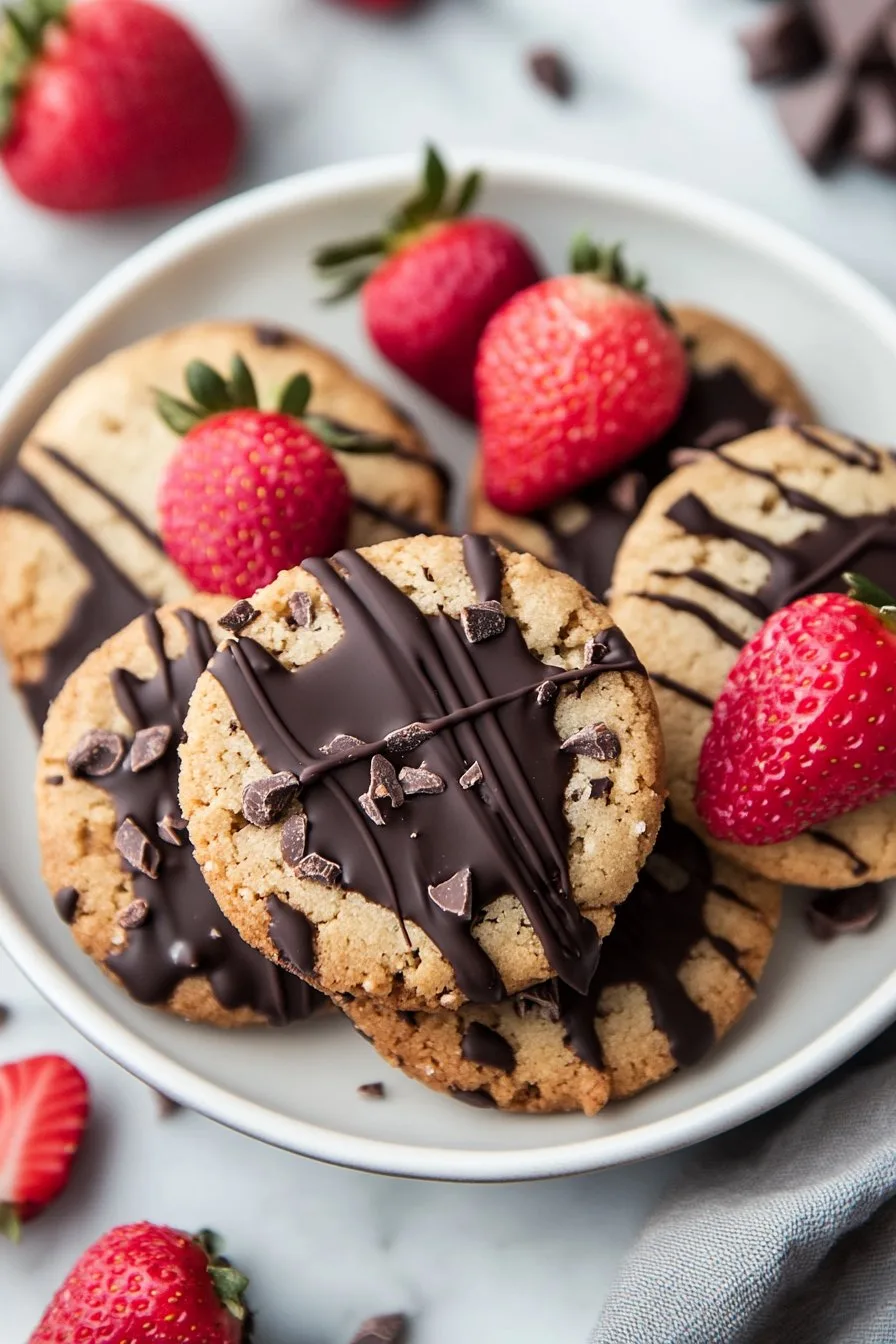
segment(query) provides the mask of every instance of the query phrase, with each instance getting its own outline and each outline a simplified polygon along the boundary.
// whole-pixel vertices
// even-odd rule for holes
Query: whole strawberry
[[[543,507],[594,479],[614,471],[667,430],[680,411],[688,386],[688,362],[683,346],[664,310],[645,291],[645,277],[627,275],[619,247],[601,250],[582,237],[573,244],[571,275],[546,280],[516,296],[490,321],[480,344],[476,373],[484,483],[490,501],[505,511],[523,513]]]
[[[89,1102],[87,1083],[78,1069],[62,1056],[47,1055],[28,1058],[0,1066],[0,1232],[17,1241],[22,1224],[39,1214],[64,1188],[88,1118]]]
[[[240,136],[239,118],[231,97],[206,53],[179,19],[145,0],[23,0],[7,11],[5,33],[0,27],[0,156],[10,177],[22,194],[39,205],[67,212],[102,211],[175,201],[209,192],[222,185],[233,167]]]
[[[142,1223],[111,1229],[84,1253],[54,1298],[28,1344],[74,1344],[78,1341],[115,1344],[146,1339],[154,1344],[242,1344],[250,1338],[250,1318],[242,1298],[249,1280],[217,1256],[213,1234],[201,1233],[197,1238],[168,1227]]]
[[[716,703],[701,755],[696,794],[697,810],[713,836],[747,845],[764,845],[789,840],[804,831],[896,791],[896,607],[886,594],[859,576],[847,575],[850,595],[823,593],[804,598],[774,614],[741,652]]]
[[[383,451],[383,441],[307,412],[312,390],[308,376],[298,373],[284,388],[277,411],[260,410],[254,380],[243,360],[236,355],[228,381],[200,360],[188,365],[185,379],[195,402],[191,404],[157,391],[157,408],[169,427],[184,437],[179,450],[171,457],[161,482],[157,501],[161,535],[166,551],[199,590],[245,598],[309,556],[328,555],[344,543],[352,501],[345,476],[329,448],[345,451]]]
[[[538,281],[540,266],[520,234],[501,221],[478,216],[467,218],[481,185],[480,173],[472,172],[452,194],[445,166],[434,148],[427,148],[423,185],[418,195],[395,213],[383,232],[352,242],[319,249],[314,262],[322,275],[341,279],[333,298],[341,298],[360,289],[364,318],[369,336],[385,358],[440,401],[463,416],[473,418],[475,411],[474,372],[478,342],[490,318],[514,293]]]

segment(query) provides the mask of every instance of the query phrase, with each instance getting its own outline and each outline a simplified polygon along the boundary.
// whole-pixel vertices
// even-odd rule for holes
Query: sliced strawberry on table
[[[548,279],[514,296],[486,327],[479,350],[476,375],[484,486],[491,503],[507,512],[522,513],[542,508],[590,481],[613,472],[663,434],[677,417],[686,395],[689,376],[686,352],[664,307],[647,293],[645,276],[627,272],[620,247],[598,248],[584,235],[573,242],[570,275]]]
[[[896,790],[896,606],[887,593],[858,575],[845,575],[849,594],[824,593],[806,597],[775,613],[741,652],[714,707],[710,728],[702,747],[696,793],[696,807],[712,836],[748,845],[763,845],[789,840],[814,826],[853,811]]]
[[[17,1241],[23,1223],[37,1216],[64,1188],[89,1115],[88,1085],[79,1070],[65,1058],[55,1055],[42,1055],[0,1065],[0,1232]]]
[[[313,258],[320,273],[337,284],[330,298],[337,299],[360,290],[364,317],[369,336],[385,358],[433,396],[463,416],[475,416],[474,371],[478,342],[489,319],[512,295],[539,280],[540,266],[527,242],[508,223],[470,213],[481,186],[481,174],[472,172],[452,191],[446,168],[435,148],[427,148],[423,185],[415,197],[397,210],[382,231],[350,242],[320,248]]]

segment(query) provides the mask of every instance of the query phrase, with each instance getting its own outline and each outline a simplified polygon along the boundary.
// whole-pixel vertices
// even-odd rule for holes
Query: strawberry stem
[[[890,630],[896,630],[896,601],[887,591],[864,576],[854,572],[845,572],[842,577],[847,586],[848,595],[866,606],[875,613]]]
[[[248,1340],[251,1327],[251,1318],[244,1300],[244,1295],[249,1283],[248,1277],[229,1263],[220,1253],[224,1243],[217,1234],[204,1228],[194,1239],[195,1244],[204,1252],[208,1260],[207,1269],[218,1297],[224,1307],[238,1320],[245,1323],[244,1339]]]

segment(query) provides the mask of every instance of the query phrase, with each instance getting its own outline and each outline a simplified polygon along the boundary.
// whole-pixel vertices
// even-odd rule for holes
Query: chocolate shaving
[[[472,876],[470,868],[465,868],[441,883],[428,886],[428,894],[433,903],[446,912],[463,919],[469,919],[472,911]]]
[[[370,778],[369,793],[373,799],[388,798],[393,809],[399,808],[404,803],[404,794],[394,767],[388,758],[378,753],[372,757],[370,765]]]
[[[128,762],[133,773],[137,773],[152,766],[163,757],[171,741],[173,734],[171,726],[160,724],[141,729],[135,734]]]
[[[463,630],[470,643],[479,643],[502,634],[506,626],[506,616],[500,601],[491,600],[469,605],[462,610],[460,619]]]
[[[127,816],[115,832],[115,844],[118,851],[132,869],[152,879],[157,878],[161,855],[137,823]]]
[[[358,797],[358,802],[362,810],[369,819],[377,826],[384,826],[386,823],[378,805],[368,792]]]
[[[302,877],[325,884],[331,884],[338,879],[341,869],[338,863],[328,860],[316,852],[312,852],[301,859],[297,866],[297,871]]]
[[[482,782],[483,778],[483,771],[478,761],[474,761],[464,772],[459,778],[459,783],[462,789],[467,790]]]
[[[561,744],[560,750],[566,752],[602,761],[614,760],[619,757],[621,748],[618,736],[603,723],[588,726],[572,735]]]
[[[227,613],[218,618],[218,625],[232,633],[239,633],[260,616],[260,612],[247,600],[239,600]]]
[[[405,1334],[407,1323],[407,1317],[399,1313],[371,1317],[363,1323],[351,1340],[351,1344],[401,1344]]]
[[[406,796],[427,795],[434,795],[442,793],[446,786],[441,776],[423,767],[415,767],[405,766],[400,769],[398,778]]]
[[[150,914],[150,907],[145,900],[137,898],[121,911],[117,922],[122,929],[129,930],[140,928],[147,922]]]
[[[280,844],[281,854],[285,862],[293,869],[298,869],[305,855],[307,840],[307,819],[304,812],[299,811],[289,815],[284,822],[281,831]]]
[[[375,1099],[383,1099],[385,1096],[385,1088],[383,1083],[379,1082],[375,1082],[360,1085],[357,1090],[360,1095],[366,1098]]]
[[[287,604],[292,622],[298,628],[306,628],[310,626],[312,619],[312,602],[309,594],[301,591],[295,591],[287,598]]]
[[[544,681],[536,688],[536,701],[539,706],[551,706],[556,700],[559,693],[559,689],[555,682],[548,681]]]
[[[838,935],[865,931],[875,923],[883,911],[884,897],[882,887],[873,882],[855,888],[821,892],[812,899],[806,909],[806,917],[812,933],[821,941],[829,941]]]
[[[432,730],[422,723],[415,722],[398,729],[388,734],[384,741],[384,748],[391,754],[400,756],[408,754],[428,741],[433,735]]]
[[[85,733],[68,757],[68,766],[75,777],[100,778],[110,775],[118,768],[125,756],[126,744],[120,735],[104,729],[93,729]]]
[[[590,797],[597,800],[601,799],[608,803],[613,786],[612,781],[605,777],[593,778],[590,783]]]
[[[561,1014],[559,995],[556,982],[552,980],[530,987],[514,996],[514,1009],[518,1017],[523,1018],[534,1016],[555,1023],[560,1022]]]
[[[574,82],[571,67],[559,52],[551,48],[542,48],[531,52],[528,57],[528,67],[535,81],[547,91],[562,101],[567,101],[572,97],[574,90]]]
[[[53,900],[57,913],[64,923],[71,925],[77,916],[77,909],[80,898],[79,892],[74,887],[65,887],[58,890],[54,895]]]
[[[242,797],[242,814],[248,822],[262,828],[267,828],[277,823],[288,809],[297,799],[299,792],[299,780],[294,774],[285,771],[250,782],[244,789]]]
[[[327,743],[320,748],[322,755],[339,755],[363,744],[359,738],[346,734],[338,734]]]
[[[759,23],[740,33],[738,39],[748,58],[750,79],[757,83],[808,74],[820,63],[823,53],[817,30],[808,11],[794,0],[783,0],[785,2],[772,5],[769,12]]]
[[[169,812],[156,824],[160,838],[168,844],[178,847],[182,847],[184,843],[184,834],[188,827],[182,816]]]

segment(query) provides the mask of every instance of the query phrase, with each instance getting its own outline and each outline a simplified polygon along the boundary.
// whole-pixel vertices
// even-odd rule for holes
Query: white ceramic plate
[[[720,1132],[784,1100],[838,1065],[896,1015],[896,916],[892,910],[870,934],[821,946],[805,934],[798,896],[792,899],[756,1005],[727,1040],[704,1064],[596,1117],[519,1117],[468,1109],[391,1073],[362,1040],[336,1019],[278,1032],[222,1033],[186,1025],[131,1003],[74,946],[40,881],[30,783],[35,743],[15,699],[5,685],[0,691],[0,738],[4,745],[0,798],[0,940],[33,982],[74,1025],[123,1065],[186,1105],[277,1145],[332,1162],[390,1173],[433,1178],[488,1181],[551,1176],[598,1168],[666,1151]],[[488,171],[486,208],[523,226],[553,267],[561,267],[570,235],[584,225],[605,239],[626,238],[633,261],[646,266],[659,293],[715,308],[754,327],[792,361],[828,421],[872,438],[893,439],[896,420],[896,310],[841,265],[773,225],[692,191],[618,170],[518,156],[477,155]],[[76,373],[112,349],[166,325],[206,316],[258,316],[295,324],[341,351],[410,407],[462,480],[473,435],[384,368],[363,338],[355,305],[320,307],[306,257],[314,244],[369,230],[415,178],[416,162],[402,158],[326,169],[260,189],[198,215],[119,267],[48,334],[0,393],[0,452],[9,452],[54,394]],[[388,1076],[388,1100],[376,1104],[357,1097],[357,1085]]]

